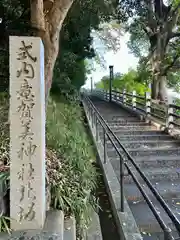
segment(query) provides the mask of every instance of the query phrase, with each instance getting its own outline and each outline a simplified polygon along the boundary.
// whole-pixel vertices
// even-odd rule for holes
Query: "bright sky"
[[[95,64],[95,69],[96,69],[88,78],[85,85],[83,87],[91,89],[91,76],[93,79],[93,84],[101,80],[102,77],[109,74],[109,65],[113,65],[114,67],[114,73],[115,73],[119,72],[124,73],[128,72],[128,69],[131,68],[136,68],[136,67],[138,63],[138,59],[134,57],[134,55],[130,53],[130,51],[127,46],[127,42],[129,38],[129,35],[127,34],[123,36],[121,36],[121,47],[119,51],[115,54],[112,52],[105,52],[104,54],[104,58],[106,62],[106,69],[102,69],[100,66],[96,65]],[[168,89],[168,93],[169,97],[178,98],[180,98],[180,97],[179,93],[175,93],[172,89]]]
[[[134,54],[130,54],[129,50],[126,43],[127,43],[129,37],[127,34],[122,37],[121,38],[121,47],[119,51],[115,54],[112,52],[108,52],[104,54],[104,57],[106,61],[107,69],[103,69],[99,66],[96,66],[96,71],[93,72],[91,76],[90,75],[84,86],[86,88],[90,88],[91,86],[91,81],[90,79],[92,75],[93,81],[95,83],[101,80],[102,77],[109,74],[109,65],[114,65],[114,73],[118,72],[125,73],[129,71],[127,70],[131,67],[132,68],[136,68],[138,61],[139,60],[132,55]]]

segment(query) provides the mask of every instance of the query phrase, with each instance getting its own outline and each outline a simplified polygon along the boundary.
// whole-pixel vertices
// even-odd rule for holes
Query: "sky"
[[[88,79],[83,87],[88,88],[92,87],[91,86],[91,75],[93,79],[93,83],[95,83],[101,80],[102,77],[109,74],[109,65],[113,65],[114,67],[114,73],[119,72],[124,73],[128,72],[128,69],[131,68],[136,68],[138,61],[139,60],[132,55],[134,54],[131,54],[127,46],[127,42],[129,38],[129,35],[127,34],[121,37],[121,44],[120,49],[115,55],[112,51],[108,51],[104,53],[104,57],[106,62],[106,69],[101,69],[103,68],[95,64],[94,66],[96,70],[88,77]]]
[[[94,65],[95,71],[90,75],[89,75],[87,80],[84,86],[83,87],[91,89],[91,76],[93,80],[93,85],[99,81],[100,81],[102,77],[108,75],[109,73],[109,65],[113,65],[114,67],[114,73],[120,72],[123,73],[127,73],[129,68],[136,68],[138,63],[138,59],[131,53],[127,46],[127,42],[129,38],[129,34],[125,34],[124,36],[121,36],[120,50],[115,54],[111,51],[108,51],[104,52],[104,58],[106,62],[106,69],[104,69],[98,65],[94,63]],[[171,98],[180,98],[180,94],[175,92],[171,89],[168,89],[168,96]],[[98,45],[98,47],[102,52],[101,44],[98,44],[98,41],[95,41],[94,45]]]

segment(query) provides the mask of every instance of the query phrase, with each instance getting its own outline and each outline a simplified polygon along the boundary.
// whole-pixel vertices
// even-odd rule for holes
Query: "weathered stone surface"
[[[10,235],[4,234],[0,235],[0,240],[63,240],[61,235],[50,232],[43,232],[31,230],[32,231],[23,231],[13,232],[12,235]]]
[[[102,237],[101,228],[99,220],[99,217],[97,213],[93,210],[92,211],[92,220],[91,222],[89,230],[88,228],[87,236],[87,240],[100,240],[104,239]]]
[[[12,36],[10,39],[10,119],[10,156],[11,160],[10,177],[10,198],[11,228],[15,230],[32,229],[41,229],[44,224],[46,206],[45,191],[45,102],[44,79],[44,51],[41,39],[36,37],[20,37]]]
[[[75,218],[71,216],[71,217],[66,218],[64,222],[64,235],[63,239],[64,238],[63,240],[76,240],[76,222]]]

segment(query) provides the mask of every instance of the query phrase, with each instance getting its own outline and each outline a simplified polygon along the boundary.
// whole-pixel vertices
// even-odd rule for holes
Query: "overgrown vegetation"
[[[67,100],[67,98],[51,97],[49,100],[47,111],[46,134],[46,142],[47,146],[46,153],[46,160],[47,172],[46,177],[48,186],[50,186],[51,196],[51,207],[55,209],[59,209],[63,210],[65,214],[69,215],[74,214],[79,228],[79,235],[82,236],[84,231],[88,226],[91,208],[96,206],[96,200],[93,193],[96,187],[96,178],[97,176],[95,167],[93,165],[95,158],[92,145],[87,135],[83,122],[83,113],[77,98],[72,100]],[[0,129],[0,164],[1,162],[0,173],[1,191],[6,195],[9,188],[9,135],[8,112],[8,96],[1,93],[0,102],[0,116],[1,120]],[[3,216],[8,214],[6,210],[0,214],[0,231],[9,231],[8,216]]]
[[[94,192],[96,185],[96,171],[92,163],[94,162],[95,158],[92,145],[88,138],[83,125],[83,119],[82,110],[79,105],[78,101],[74,102],[63,102],[56,98],[54,99],[50,99],[48,107],[47,124],[47,148],[56,152],[56,157],[60,160],[59,173],[56,177],[50,174],[50,180],[52,196],[52,206],[57,209],[63,209],[67,214],[72,213],[75,215],[81,230],[86,229],[88,225],[90,214],[91,206],[95,206],[96,202],[92,192]],[[58,177],[58,182],[56,179]]]

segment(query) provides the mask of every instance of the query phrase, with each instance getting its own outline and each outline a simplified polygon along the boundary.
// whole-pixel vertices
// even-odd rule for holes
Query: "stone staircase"
[[[94,97],[91,99],[93,103],[103,117],[114,132],[118,137],[120,141],[137,163],[153,185],[159,192],[176,216],[180,221],[180,142],[164,132],[157,129],[149,123],[147,123],[139,117],[127,111],[116,104],[106,102]],[[135,219],[144,239],[165,239],[155,218],[143,198],[140,192],[134,183],[131,177],[127,175],[127,171],[125,171],[125,195]],[[135,174],[137,178],[146,191],[161,217],[163,218],[165,223],[171,228],[176,239],[178,237],[170,220],[150,191],[149,191],[144,182],[132,165],[129,164],[131,169]],[[110,141],[107,140],[107,153],[118,179],[120,179],[120,160]],[[103,143],[103,132],[100,126],[98,126],[100,133],[100,137]],[[123,154],[123,152],[120,148],[121,153]],[[124,154],[125,159],[126,161],[126,156]]]

